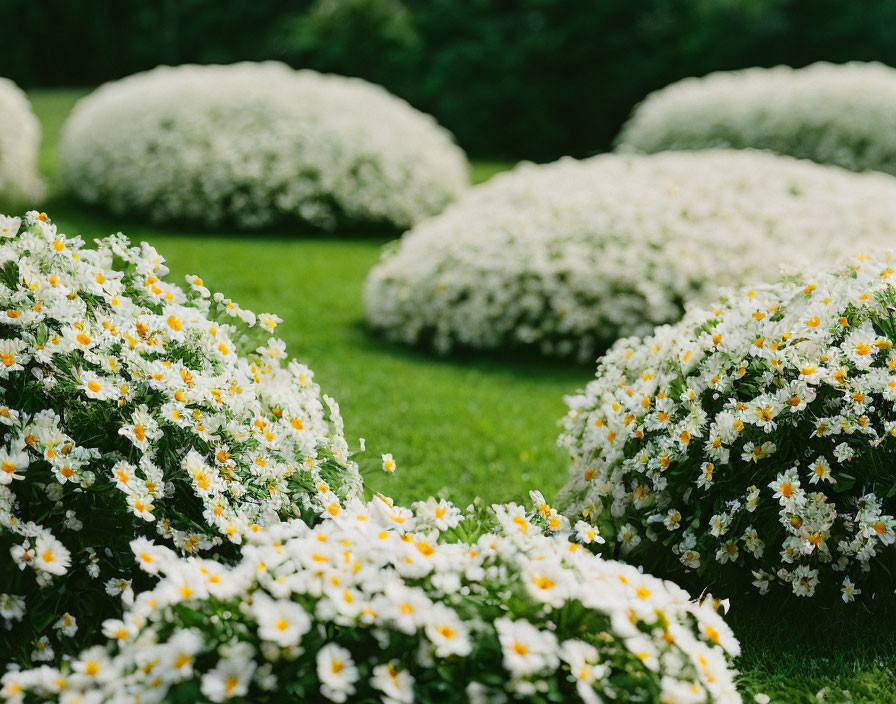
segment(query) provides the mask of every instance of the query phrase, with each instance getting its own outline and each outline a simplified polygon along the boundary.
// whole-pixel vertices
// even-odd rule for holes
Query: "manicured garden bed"
[[[500,353],[444,358],[386,343],[364,330],[360,287],[387,240],[381,237],[303,235],[295,231],[277,230],[251,234],[156,227],[99,214],[53,193],[54,150],[60,124],[82,91],[35,91],[30,95],[45,132],[40,165],[52,192],[44,208],[63,232],[93,238],[122,230],[136,241],[147,240],[167,258],[175,281],[190,273],[200,273],[209,287],[222,291],[251,310],[276,311],[284,320],[278,331],[294,355],[315,370],[316,379],[341,405],[350,446],[363,436],[368,450],[356,458],[369,486],[405,502],[436,493],[462,505],[480,495],[484,501],[524,501],[530,488],[537,487],[551,498],[566,478],[568,459],[556,446],[557,421],[566,411],[562,396],[581,387],[594,375],[592,367],[536,357],[510,357]],[[825,613],[781,611],[765,602],[738,599],[728,619],[743,644],[740,684],[748,702],[754,693],[767,693],[773,702],[896,702],[896,640],[881,619],[875,619],[856,608],[856,623],[822,630]],[[474,179],[480,182],[508,165],[474,162]],[[380,473],[380,454],[392,452],[399,468],[392,476]]]

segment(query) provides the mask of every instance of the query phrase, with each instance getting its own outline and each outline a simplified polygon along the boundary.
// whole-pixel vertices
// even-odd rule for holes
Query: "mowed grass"
[[[85,90],[40,90],[29,94],[45,129],[40,166],[50,182],[51,195],[43,207],[64,232],[91,238],[122,230],[134,240],[150,241],[167,259],[175,281],[190,273],[199,273],[208,284],[257,312],[275,312],[285,320],[277,332],[288,343],[291,354],[311,366],[324,391],[340,401],[351,445],[364,436],[368,450],[358,457],[368,485],[405,502],[437,493],[462,504],[479,495],[486,501],[526,500],[528,489],[538,488],[550,497],[564,481],[567,460],[555,446],[558,420],[566,410],[561,397],[586,383],[594,369],[557,361],[497,355],[446,359],[384,343],[363,329],[361,283],[387,240],[342,234],[326,237],[286,231],[256,233],[191,231],[158,227],[90,211],[54,191],[55,147],[62,121]],[[827,615],[777,610],[769,601],[735,600],[729,619],[745,650],[738,663],[745,702],[761,691],[777,704],[896,704],[896,641],[890,621],[855,611],[858,622],[830,627]],[[479,183],[511,165],[477,161],[473,179]],[[400,469],[392,476],[380,472],[380,453],[393,452]]]

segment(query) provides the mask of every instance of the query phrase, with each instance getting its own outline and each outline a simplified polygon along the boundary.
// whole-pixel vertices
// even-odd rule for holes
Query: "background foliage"
[[[798,67],[814,61],[879,60],[896,65],[896,3],[885,0],[845,3],[833,0],[537,0],[296,0],[85,0],[0,0],[0,26],[13,27],[19,50],[0,54],[0,73],[27,87],[93,84],[166,63],[278,59],[299,66],[363,77],[381,84],[437,118],[456,134],[462,146],[474,155],[548,159],[567,154],[582,156],[606,149],[632,107],[649,92],[681,78],[717,70],[786,63]]]

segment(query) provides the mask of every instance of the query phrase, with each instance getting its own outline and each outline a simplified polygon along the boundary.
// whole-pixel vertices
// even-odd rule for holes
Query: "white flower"
[[[524,620],[513,621],[505,618],[499,618],[494,623],[502,649],[504,668],[515,678],[525,677],[547,669],[556,668],[558,663],[557,651],[559,645],[556,638],[552,633],[541,631]]]
[[[74,636],[78,630],[77,622],[74,616],[66,612],[59,619],[53,626],[61,635],[68,637]]]
[[[684,301],[711,303],[721,287],[775,280],[783,264],[789,268],[839,261],[856,247],[890,246],[896,233],[896,180],[881,174],[857,174],[761,152],[707,150],[649,155],[607,154],[580,161],[565,159],[550,165],[522,165],[475,188],[439,215],[419,224],[386,252],[369,274],[363,290],[367,323],[399,343],[429,344],[442,353],[457,348],[536,347],[545,353],[591,360],[596,352],[623,336],[647,334],[657,325],[680,319]],[[703,353],[724,354],[740,350],[744,339],[721,330],[718,335],[707,333],[693,344],[685,364],[698,364]],[[767,322],[773,316],[754,307],[746,315],[761,314]],[[681,429],[675,436],[679,444],[692,441]],[[605,426],[603,433],[618,433],[620,428]],[[763,425],[783,422],[770,418]]]
[[[699,149],[722,146],[766,149],[834,164],[858,171],[876,170],[894,172],[893,161],[896,146],[882,134],[896,103],[896,71],[882,64],[853,62],[841,65],[819,62],[803,68],[782,66],[710,73],[705,77],[684,79],[651,94],[636,109],[619,136],[618,143],[624,148],[652,152],[668,149]],[[862,145],[875,144],[873,150]]]
[[[431,497],[425,502],[416,502],[413,506],[418,518],[433,525],[440,531],[445,531],[455,527],[460,524],[463,519],[460,510],[449,502],[443,499],[436,499]]]
[[[472,647],[467,626],[463,623],[452,609],[441,604],[437,604],[424,615],[425,623],[425,633],[434,646],[436,655],[443,658],[453,655],[465,656],[471,651]]]
[[[844,442],[839,444],[833,449],[833,453],[838,462],[844,463],[850,461],[855,454],[855,451],[846,443]]]
[[[395,471],[396,467],[396,464],[391,453],[382,455],[382,466],[383,470],[390,473]]]
[[[328,699],[335,702],[345,702],[349,696],[355,693],[355,685],[359,677],[359,672],[348,650],[334,643],[328,643],[319,650],[316,657],[318,677],[321,683],[321,693]]]
[[[290,601],[272,599],[262,592],[258,592],[254,595],[252,607],[254,616],[258,623],[258,634],[261,639],[275,643],[282,647],[295,646],[300,642],[301,638],[311,627],[311,620],[303,607]]]
[[[570,477],[558,503],[569,517],[599,521],[616,554],[642,557],[672,562],[659,554],[671,550],[681,570],[701,570],[701,577],[725,588],[740,569],[751,570],[755,587],[764,594],[776,585],[803,597],[832,593],[818,585],[843,580],[843,572],[859,580],[864,598],[871,598],[865,577],[896,542],[896,524],[890,499],[864,491],[885,481],[896,425],[886,414],[896,395],[896,340],[887,324],[889,303],[896,294],[896,259],[887,251],[847,258],[844,266],[829,271],[813,266],[775,282],[728,289],[708,307],[693,306],[679,324],[657,327],[650,337],[619,340],[598,362],[597,377],[581,392],[567,399],[569,410],[559,442],[572,458]],[[859,585],[851,581],[841,593],[848,602]],[[870,476],[857,480],[855,467],[872,467]],[[685,529],[681,540],[668,541],[668,530]]]
[[[589,544],[593,543],[602,544],[606,542],[604,538],[600,536],[597,528],[584,521],[578,521],[574,527],[577,539],[585,544]]]
[[[65,546],[48,532],[42,532],[37,537],[34,550],[35,554],[32,564],[34,568],[54,575],[61,575],[65,574],[71,562],[71,554]]]
[[[10,238],[16,236],[17,233],[21,224],[21,219],[17,217],[13,217],[4,215],[0,215],[0,237],[5,237]]]
[[[213,702],[221,702],[240,697],[245,697],[248,692],[255,669],[255,662],[249,658],[236,656],[238,657],[220,658],[215,667],[201,676],[201,692]]]
[[[26,594],[25,627],[39,634],[67,613],[83,626],[88,601],[68,577],[79,573],[95,580],[95,606],[101,612],[126,607],[133,596],[132,581],[138,567],[155,576],[172,560],[173,549],[195,558],[227,541],[239,545],[267,525],[314,514],[334,515],[360,491],[361,479],[347,442],[338,405],[321,392],[307,366],[285,360],[285,343],[269,337],[279,318],[270,315],[260,318],[219,294],[185,291],[168,281],[163,257],[147,243],[134,247],[121,233],[91,243],[61,234],[42,212],[29,211],[24,217],[0,220],[9,231],[0,240],[0,261],[16,262],[19,269],[0,312],[10,330],[0,344],[0,530],[11,529],[7,547],[11,565],[31,572],[37,582]],[[173,592],[186,600],[208,592],[225,599],[232,586],[222,583],[219,564],[199,574],[186,569]],[[102,546],[84,544],[98,516],[121,529],[106,531]],[[250,339],[255,325],[266,344],[263,358],[251,349]],[[52,644],[59,657],[77,645],[64,639]],[[38,462],[47,475],[36,484],[29,475]],[[50,620],[38,604],[51,602],[56,611]],[[288,628],[278,639],[298,641],[294,631]]]
[[[79,103],[63,127],[59,148],[61,180],[78,198],[119,211],[142,213],[156,220],[186,219],[213,225],[229,222],[241,227],[261,228],[288,218],[332,231],[344,217],[356,222],[407,227],[439,211],[467,188],[470,173],[466,159],[449,134],[430,118],[375,85],[357,79],[294,70],[283,64],[267,62],[226,65],[162,67],[106,84]],[[277,319],[268,316],[261,325],[270,332]],[[166,129],[170,120],[184,128]]]
[[[40,123],[32,110],[27,97],[13,82],[5,78],[0,78],[0,196],[5,196],[7,200],[14,198],[36,200],[42,196],[44,187],[38,176],[37,162],[41,131]],[[0,239],[15,236],[20,223],[20,219],[0,216]]]
[[[519,514],[520,506],[471,506],[463,515],[464,527],[478,539],[464,543],[456,533],[441,534],[426,519],[399,531],[378,519],[376,503],[401,509],[382,497],[368,504],[350,500],[336,518],[309,526],[298,520],[261,527],[250,533],[233,565],[193,555],[185,557],[144,540],[133,541],[133,552],[150,554],[157,576],[150,589],[135,594],[120,617],[101,624],[106,643],[74,656],[71,677],[50,668],[13,671],[3,676],[4,696],[67,703],[68,690],[87,688],[97,701],[117,701],[125,687],[129,699],[166,701],[174,686],[199,687],[204,699],[215,702],[245,698],[257,690],[273,695],[318,686],[321,698],[344,703],[373,692],[385,704],[411,704],[417,682],[447,681],[476,703],[528,698],[542,691],[562,691],[571,681],[584,704],[599,704],[606,697],[621,701],[630,693],[622,684],[632,675],[662,693],[709,691],[704,704],[723,704],[735,690],[729,659],[740,651],[736,639],[708,600],[700,606],[673,584],[645,575],[633,567],[597,557],[561,532],[537,530],[521,532],[515,518],[528,517],[530,527],[545,518],[544,499],[539,494],[531,514]],[[546,579],[535,588],[551,592],[550,609],[539,593],[520,589],[520,581]],[[622,642],[639,659],[620,662],[617,649]],[[42,640],[36,659],[46,658],[50,642]],[[477,683],[483,672],[502,675]],[[690,662],[699,668],[699,676],[681,664]],[[441,505],[433,500],[417,504],[422,507]],[[580,617],[569,621],[568,606]]]
[[[385,695],[384,704],[411,704],[414,700],[414,693],[413,689],[414,679],[407,670],[401,670],[395,662],[387,664],[375,666],[372,671],[371,685]]]
[[[11,450],[0,446],[0,485],[9,484],[14,480],[23,480],[25,476],[16,472],[27,469],[30,463],[30,459],[24,451],[20,450]]]
[[[857,588],[850,578],[848,576],[843,579],[843,585],[841,590],[842,594],[842,598],[845,603],[848,603],[854,601],[856,595],[861,594],[861,589]]]

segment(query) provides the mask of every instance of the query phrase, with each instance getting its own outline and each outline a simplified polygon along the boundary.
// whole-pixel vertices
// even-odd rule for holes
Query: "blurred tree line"
[[[362,77],[380,84],[438,118],[472,155],[543,160],[566,154],[581,156],[607,149],[631,108],[649,92],[678,79],[715,70],[784,63],[799,66],[816,61],[877,60],[896,65],[896,1],[868,0],[852,3],[841,0],[75,0],[0,0],[0,27],[6,28],[6,46],[0,54],[0,73],[25,86],[90,85],[162,64],[278,59],[297,66]]]

